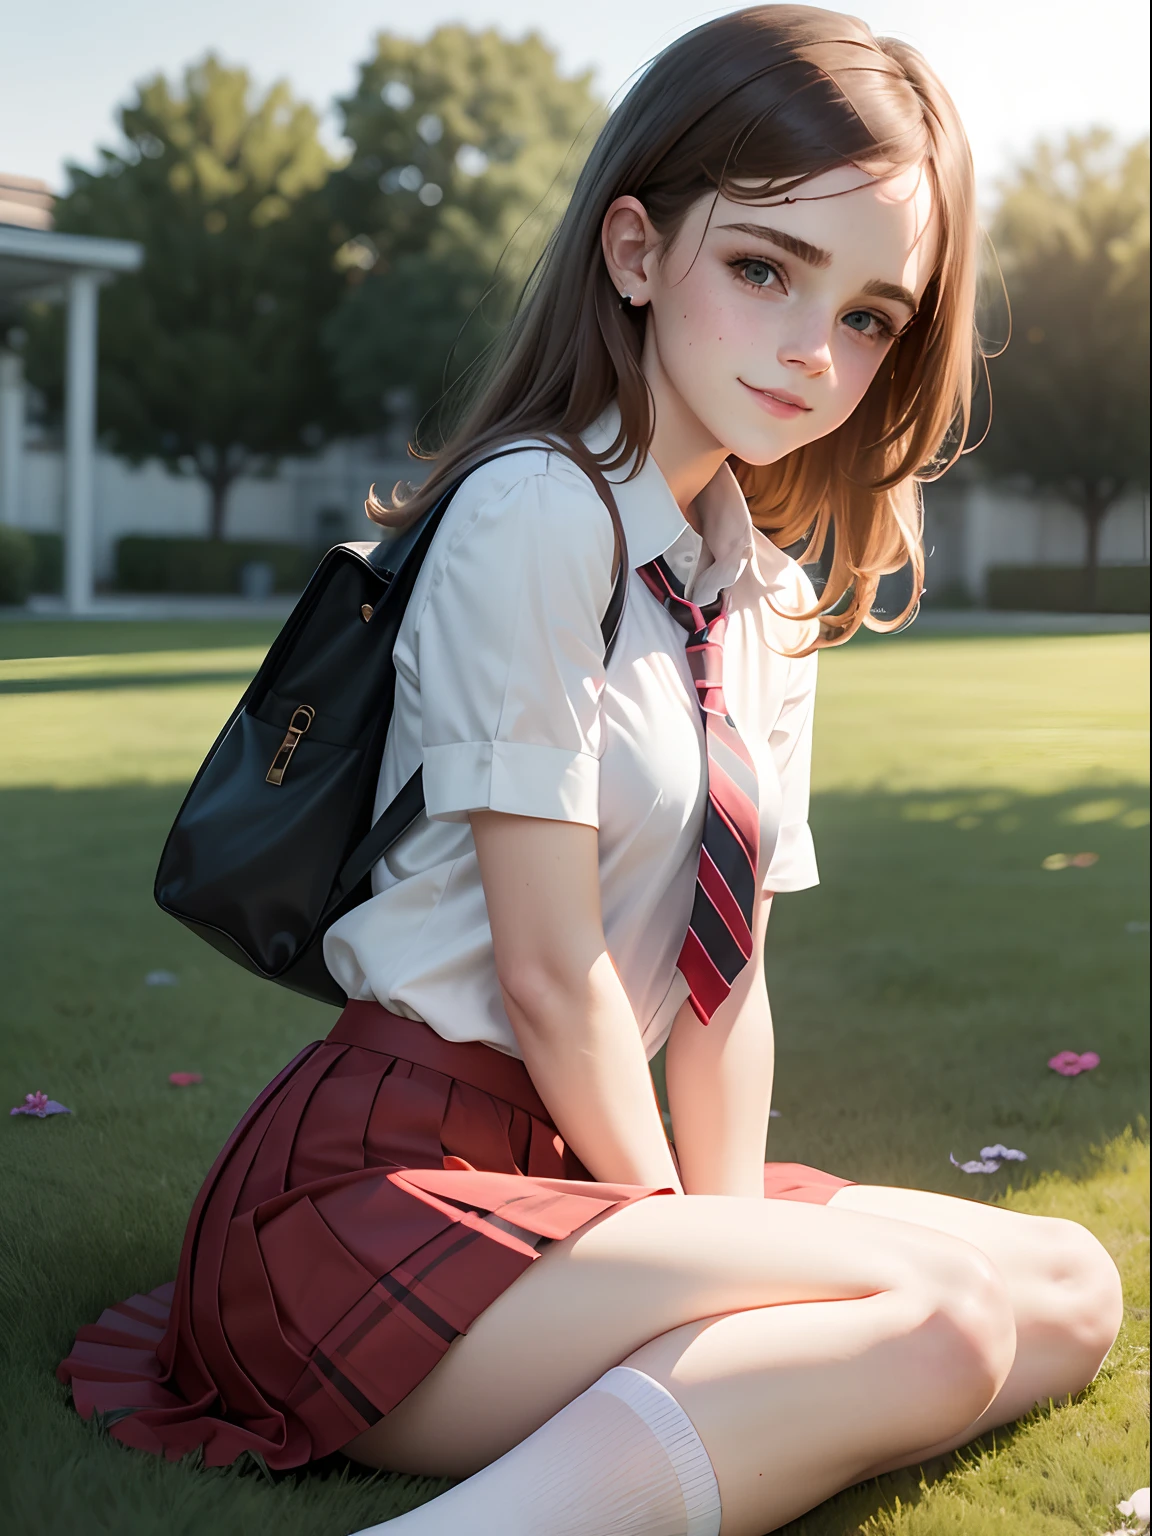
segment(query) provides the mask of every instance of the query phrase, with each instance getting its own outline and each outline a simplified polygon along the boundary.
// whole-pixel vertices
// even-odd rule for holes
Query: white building
[[[50,230],[52,196],[42,183],[0,175],[0,344],[22,301],[48,296],[68,303],[66,417],[63,443],[27,424],[20,355],[0,345],[0,519],[31,530],[64,535],[66,607],[80,613],[90,605],[94,588],[112,583],[116,542],[126,534],[205,536],[209,526],[208,492],[196,477],[172,475],[158,462],[135,468],[95,446],[97,308],[100,283],[114,273],[136,270],[143,252],[135,243],[62,234]],[[1056,500],[988,486],[962,473],[926,489],[927,602],[949,593],[979,604],[986,598],[986,572],[997,565],[1081,565],[1084,551],[1084,525],[1074,509]],[[233,538],[310,544],[373,536],[361,509],[370,482],[389,492],[397,479],[420,476],[420,467],[405,458],[402,438],[335,443],[313,458],[285,460],[272,477],[242,477],[232,489],[227,534]],[[1100,554],[1104,565],[1149,563],[1148,498],[1135,490],[1114,506],[1103,526]]]
[[[51,229],[51,198],[45,185],[24,178],[4,177],[0,179],[0,325],[6,322],[4,336],[23,303],[40,297],[67,303],[64,440],[58,522],[64,537],[65,598],[68,609],[77,614],[90,607],[93,593],[94,491],[98,302],[99,286],[114,274],[136,270],[143,262],[143,249],[138,243],[59,233]],[[18,350],[0,346],[0,521],[22,523],[27,495],[24,479],[25,412],[22,361]]]
[[[401,478],[419,478],[419,467],[371,441],[332,443],[313,458],[285,460],[271,477],[241,476],[229,496],[226,533],[230,539],[297,543],[308,546],[375,537],[375,526],[366,519],[362,505],[373,481],[383,495]],[[136,467],[99,448],[93,457],[93,570],[98,588],[113,582],[116,542],[125,535],[205,537],[209,528],[208,493],[195,475],[171,475],[159,461]],[[66,476],[64,452],[49,440],[34,437],[25,444],[22,469],[23,492],[17,517],[10,519],[32,532],[59,532],[65,525]]]
[[[926,604],[945,593],[960,594],[979,607],[987,598],[987,572],[994,566],[1083,566],[1085,555],[1085,523],[1075,508],[1057,498],[1002,484],[987,484],[962,473],[925,487]],[[1103,566],[1149,564],[1149,497],[1140,489],[1134,488],[1120,498],[1107,515],[1101,528],[1100,561]]]

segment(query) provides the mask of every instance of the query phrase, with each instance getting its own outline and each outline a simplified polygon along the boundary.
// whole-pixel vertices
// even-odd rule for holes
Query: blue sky
[[[353,83],[355,64],[369,52],[372,36],[383,28],[421,37],[441,22],[493,25],[516,37],[535,27],[556,46],[565,69],[592,68],[605,95],[618,92],[652,53],[692,26],[731,7],[705,8],[684,0],[579,0],[578,4],[521,0],[325,0],[213,0],[4,0],[2,88],[0,92],[0,170],[37,176],[60,188],[66,159],[90,164],[96,144],[115,140],[111,113],[135,81],[160,70],[171,74],[212,47],[231,63],[243,63],[262,84],[284,76],[321,110]],[[849,6],[877,31],[900,36],[920,47],[949,86],[966,121],[984,185],[1037,137],[1099,121],[1130,137],[1148,130],[1148,6],[1139,0],[875,0]]]

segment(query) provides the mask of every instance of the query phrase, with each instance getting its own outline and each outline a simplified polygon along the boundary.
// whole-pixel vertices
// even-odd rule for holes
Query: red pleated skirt
[[[227,1465],[249,1450],[274,1469],[294,1468],[342,1447],[390,1411],[427,1375],[453,1341],[553,1240],[568,1236],[595,1217],[661,1191],[593,1181],[559,1136],[522,1063],[479,1043],[456,1044],[371,1002],[348,1004],[327,1039],[307,1047],[256,1099],[220,1153],[192,1209],[175,1282],[108,1308],[95,1325],[83,1327],[58,1372],[84,1419],[96,1414],[121,1443],[176,1459],[201,1447],[206,1465]],[[823,1203],[848,1182],[800,1164],[765,1164],[765,1195]]]

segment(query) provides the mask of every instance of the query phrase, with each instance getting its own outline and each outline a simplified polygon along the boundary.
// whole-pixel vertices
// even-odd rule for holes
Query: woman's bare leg
[[[651,1341],[623,1361],[667,1386],[692,1421],[711,1459],[721,1496],[722,1536],[763,1536],[868,1475],[869,1446],[919,1438],[926,1423],[955,1425],[964,1414],[963,1404],[981,1400],[994,1377],[989,1359],[961,1361],[964,1326],[934,1318],[896,1291],[853,1301],[772,1306],[686,1324]]]
[[[724,1512],[723,1536],[758,1536],[858,1479],[870,1465],[923,1444],[926,1431],[941,1440],[977,1417],[1001,1388],[1015,1354],[1011,1309],[1001,1281],[985,1257],[963,1241],[907,1223],[797,1203],[716,1197],[653,1197],[602,1219],[550,1248],[454,1343],[434,1370],[387,1418],[344,1448],[359,1461],[404,1471],[466,1476],[505,1453],[615,1364],[631,1363],[667,1386],[693,1420],[715,1468]]]
[[[926,1443],[914,1456],[869,1469],[874,1474],[908,1462],[924,1460],[969,1442],[989,1429],[1016,1420],[1039,1402],[1060,1401],[1079,1391],[1095,1377],[1114,1342],[1122,1320],[1123,1301],[1117,1268],[1103,1246],[1080,1224],[1014,1212],[975,1201],[898,1188],[851,1185],[836,1192],[829,1204],[835,1208],[908,1222],[957,1237],[983,1251],[1003,1279],[1012,1305],[1017,1337],[1015,1362],[1000,1392],[979,1418],[939,1444]]]

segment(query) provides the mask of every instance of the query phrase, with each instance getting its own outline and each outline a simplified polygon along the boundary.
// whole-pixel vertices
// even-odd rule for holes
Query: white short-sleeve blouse
[[[761,890],[786,893],[816,884],[818,875],[807,820],[816,657],[789,657],[812,633],[809,625],[777,614],[811,606],[812,590],[798,566],[753,528],[742,492],[726,464],[695,501],[704,536],[690,529],[652,457],[634,479],[611,473],[633,570],[615,649],[606,669],[600,624],[611,593],[614,544],[611,521],[592,484],[568,457],[530,444],[475,471],[458,490],[420,573],[395,644],[398,687],[375,800],[378,815],[422,761],[426,810],[375,868],[372,897],[331,926],[324,943],[326,965],[350,998],[375,999],[399,1014],[424,1020],[445,1039],[486,1042],[513,1057],[521,1054],[504,1007],[468,814],[480,808],[597,826],[604,932],[650,1058],[660,1049],[688,990],[676,967],[692,904],[708,785],[703,730],[685,654],[685,633],[633,572],[662,552],[700,604],[730,592],[723,667],[727,704],[757,766],[761,819]],[[583,438],[598,453],[612,441],[619,421],[614,406]]]

